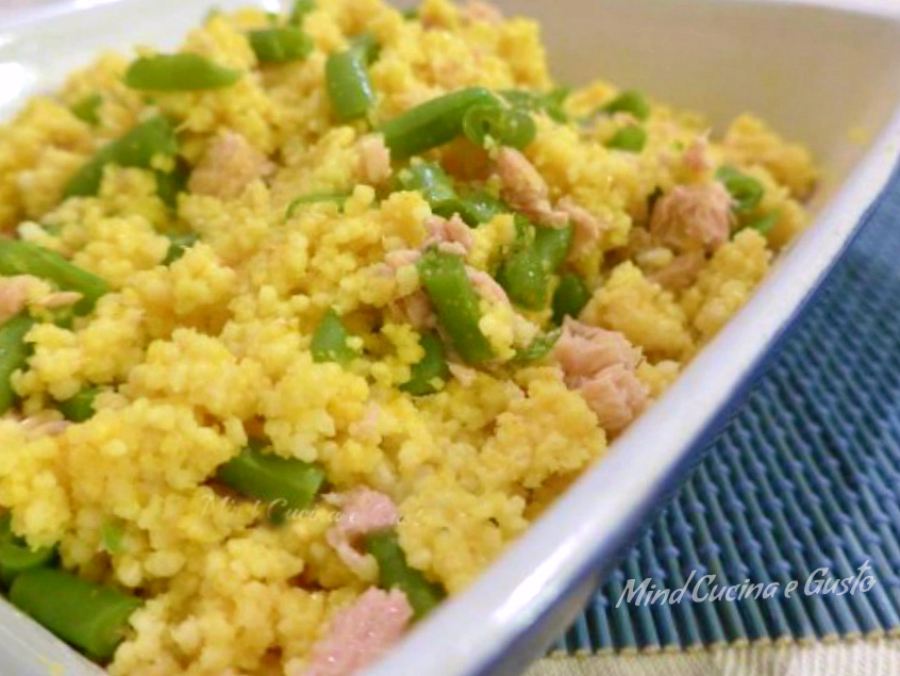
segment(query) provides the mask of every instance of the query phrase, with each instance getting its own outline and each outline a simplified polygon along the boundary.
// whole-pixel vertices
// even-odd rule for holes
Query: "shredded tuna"
[[[188,186],[191,193],[217,197],[226,200],[234,199],[240,196],[247,186],[257,179],[266,177],[274,168],[264,154],[257,150],[240,134],[230,131],[224,131],[213,140],[191,175]]]
[[[0,325],[8,319],[19,314],[25,308],[28,297],[28,291],[29,277],[25,276],[17,276],[9,278],[0,279]]]
[[[467,266],[466,270],[469,280],[477,293],[486,300],[492,302],[509,304],[509,299],[504,289],[487,273]]]
[[[462,10],[464,18],[471,21],[484,21],[495,25],[503,22],[504,18],[503,14],[498,8],[491,4],[477,0],[469,0]]]
[[[403,249],[388,252],[385,256],[385,262],[395,271],[407,266],[416,264],[421,256],[421,251],[414,249]]]
[[[350,425],[349,430],[351,436],[359,438],[368,439],[377,438],[379,431],[379,422],[381,411],[380,407],[373,403],[368,406],[362,419]]]
[[[328,542],[334,549],[345,564],[364,579],[373,579],[377,574],[377,564],[371,556],[361,553],[357,548],[359,540],[363,535],[393,527],[399,518],[396,506],[390,497],[376,491],[363,487],[345,494],[328,496],[328,502],[341,508],[341,515],[336,525],[329,530],[326,537]]]
[[[48,309],[53,309],[72,305],[80,301],[83,297],[82,293],[74,292],[56,292],[48,295],[38,300],[36,304],[40,307]]]
[[[697,137],[690,143],[685,152],[684,159],[686,166],[692,171],[696,173],[702,173],[711,169],[713,166],[712,160],[709,155],[709,142],[708,133]]]
[[[454,214],[450,220],[437,216],[431,216],[426,220],[425,225],[430,234],[421,248],[425,249],[432,245],[437,244],[441,250],[465,256],[473,244],[472,229],[460,218],[458,214]]]
[[[33,418],[29,417],[21,420],[20,424],[23,430],[25,430],[29,437],[52,436],[57,436],[65,432],[68,427],[71,426],[71,422],[64,420],[51,420],[40,418]]]
[[[696,279],[706,260],[705,254],[698,251],[692,251],[676,257],[664,267],[650,275],[649,279],[670,290],[682,290],[692,285]]]
[[[568,317],[563,324],[563,332],[556,344],[553,353],[563,370],[566,383],[568,387],[581,393],[585,400],[598,417],[601,426],[610,433],[617,433],[626,427],[644,408],[648,394],[647,389],[636,376],[635,370],[641,359],[641,354],[621,333],[588,326]]]
[[[558,208],[568,214],[574,227],[574,234],[571,255],[576,258],[592,249],[597,243],[605,229],[602,223],[588,211],[576,203],[569,197],[565,197],[558,202]]]
[[[511,207],[537,223],[551,227],[565,228],[569,221],[569,214],[562,210],[554,209],[549,200],[549,189],[542,176],[522,153],[513,148],[503,147],[498,151],[496,159],[497,171],[502,185],[501,196]]]
[[[360,173],[364,182],[374,186],[380,185],[389,179],[391,175],[391,157],[390,150],[385,144],[383,134],[371,134],[361,138],[358,143],[358,148],[360,156]]]
[[[387,592],[372,588],[367,591],[350,606],[335,613],[326,636],[313,646],[311,662],[305,670],[288,676],[350,676],[372,663],[389,648],[400,639],[414,613],[405,594],[397,589]]]
[[[477,371],[464,365],[453,363],[449,363],[448,366],[451,373],[456,380],[465,388],[471,387],[474,383],[477,376]]]
[[[650,227],[651,234],[659,241],[680,250],[706,249],[712,251],[727,242],[730,234],[731,218],[731,196],[721,183],[714,182],[709,184],[690,186],[677,186],[669,193],[659,198],[654,206]]]
[[[413,327],[421,332],[432,329],[436,327],[437,321],[430,300],[427,295],[423,290],[419,290],[394,302],[393,307],[397,313]]]

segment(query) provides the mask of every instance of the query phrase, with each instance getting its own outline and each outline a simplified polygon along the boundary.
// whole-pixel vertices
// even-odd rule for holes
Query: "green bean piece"
[[[421,11],[417,8],[411,8],[402,11],[402,16],[408,21],[413,21],[418,20]]]
[[[414,162],[407,168],[398,173],[398,182],[403,189],[409,191],[418,191],[429,204],[433,212],[448,218],[460,210],[460,200],[453,186],[452,180],[443,170],[439,164],[428,162]]]
[[[178,143],[171,125],[165,117],[157,116],[139,124],[119,139],[106,145],[74,175],[67,185],[64,193],[65,197],[96,195],[99,191],[105,166],[111,164],[127,167],[150,168],[154,156],[174,156],[178,150]]]
[[[527,309],[538,310],[543,308],[547,303],[549,291],[549,274],[544,262],[534,247],[518,248],[504,261],[497,273],[496,277],[497,281],[504,289],[513,303]]]
[[[574,274],[567,274],[562,276],[554,294],[552,303],[553,315],[553,322],[560,326],[567,315],[577,319],[589,301],[591,297],[588,287],[580,277]]]
[[[111,554],[116,554],[124,552],[123,542],[125,534],[124,524],[121,520],[114,518],[110,518],[104,524],[101,531],[101,537],[102,545],[107,552]]]
[[[234,85],[242,76],[241,71],[219,65],[197,54],[191,53],[179,53],[140,57],[133,62],[125,73],[125,84],[131,88],[143,91],[187,91],[220,89]]]
[[[172,234],[167,236],[170,241],[170,245],[165,258],[161,263],[166,266],[171,265],[182,258],[186,252],[196,244],[200,239],[196,233],[184,233],[182,234]]]
[[[9,594],[11,602],[61,639],[84,651],[89,657],[99,662],[109,661],[126,635],[131,615],[143,605],[140,599],[110,587],[99,585],[64,571],[48,568],[38,568],[23,572],[16,577]]]
[[[547,93],[539,93],[526,90],[509,90],[501,91],[500,95],[513,107],[528,112],[545,114],[558,123],[564,124],[568,121],[568,117],[563,108],[563,104],[570,93],[570,88],[559,88]]]
[[[258,60],[262,63],[285,63],[304,59],[312,52],[314,45],[312,38],[297,27],[293,26],[284,26],[250,31],[247,36],[251,46]]]
[[[535,250],[542,261],[546,270],[551,273],[556,271],[566,260],[570,252],[574,237],[574,227],[570,225],[564,228],[537,227],[535,231],[534,240]]]
[[[312,0],[296,0],[292,8],[292,10],[288,18],[288,24],[294,26],[301,26],[306,16],[311,13],[316,9],[315,4]]]
[[[98,92],[82,98],[71,106],[71,112],[79,119],[93,127],[99,126],[100,122],[99,110],[103,100],[102,96]]]
[[[318,363],[335,362],[345,366],[358,356],[356,351],[348,345],[348,340],[350,336],[338,315],[333,309],[329,309],[322,318],[312,338],[311,349],[314,361]]]
[[[75,313],[79,315],[88,314],[99,299],[109,291],[108,285],[100,278],[74,265],[59,254],[29,242],[18,240],[0,240],[0,275],[12,276],[19,275],[30,275],[44,279],[53,283],[62,290],[81,293],[83,297],[74,307]]]
[[[25,571],[49,565],[54,561],[56,553],[55,547],[45,547],[37,549],[31,549],[25,541],[13,533],[11,526],[12,519],[11,514],[7,513],[0,518],[0,580],[6,588],[12,583],[16,576]]]
[[[446,351],[440,338],[434,333],[428,333],[421,336],[420,343],[425,352],[424,358],[412,367],[410,380],[401,385],[399,389],[414,396],[423,396],[435,393],[443,383],[447,381],[450,373],[446,358]]]
[[[498,198],[483,190],[469,193],[459,201],[459,212],[464,221],[470,226],[474,227],[489,222],[499,215],[512,213],[511,208]]]
[[[637,119],[644,122],[650,115],[650,105],[642,94],[633,90],[627,90],[602,107],[602,111],[608,114],[613,114],[619,112],[629,113]]]
[[[733,200],[732,210],[737,214],[746,214],[752,211],[758,206],[764,195],[764,187],[759,181],[743,173],[732,167],[726,166],[720,168],[716,173],[716,177],[725,187],[731,195]]]
[[[366,115],[374,103],[375,95],[368,73],[367,54],[365,49],[351,49],[330,55],[326,62],[326,81],[329,98],[337,120],[342,123],[350,122]]]
[[[494,357],[493,349],[479,327],[481,313],[478,295],[470,283],[463,258],[458,255],[440,251],[435,247],[431,247],[423,254],[417,266],[421,282],[430,299],[438,318],[456,350],[465,361],[476,364],[487,362]]]
[[[462,133],[464,116],[471,107],[480,104],[490,104],[496,102],[496,96],[480,86],[461,90],[433,99],[410,110],[398,117],[384,124],[382,128],[386,144],[391,151],[394,160],[402,160],[452,141]]]
[[[761,235],[766,236],[771,232],[780,220],[780,214],[777,210],[764,215],[748,223],[745,227],[757,230]]]
[[[538,335],[527,348],[518,351],[513,361],[517,365],[523,365],[533,363],[542,360],[551,353],[561,334],[561,329],[556,329],[544,334]]]
[[[90,419],[94,414],[94,400],[101,390],[99,387],[89,387],[82,390],[72,397],[57,404],[57,408],[65,417],[69,421],[75,423],[81,423]]]
[[[308,509],[325,483],[325,472],[320,466],[295,459],[286,459],[267,452],[264,444],[254,439],[238,456],[221,466],[217,473],[218,480],[242,495],[267,503],[269,510],[269,517],[279,521],[288,511]]]
[[[472,106],[466,113],[463,119],[463,130],[467,138],[479,147],[488,148],[498,145],[522,149],[531,143],[536,135],[536,126],[530,114],[517,109],[502,108],[497,102],[490,104]]]
[[[12,407],[16,400],[16,394],[12,386],[11,379],[14,372],[25,367],[31,352],[30,345],[25,342],[25,337],[36,322],[26,315],[19,315],[8,320],[0,325],[0,416],[4,415]]]
[[[370,33],[366,33],[353,38],[350,48],[364,55],[366,63],[370,65],[376,61],[381,51],[381,46],[374,35]]]
[[[630,125],[619,130],[604,144],[607,148],[625,151],[635,153],[640,153],[644,148],[646,143],[647,137],[646,131],[641,127],[636,125]]]
[[[285,213],[285,218],[289,219],[294,216],[298,208],[304,205],[323,203],[334,203],[341,209],[343,209],[349,197],[348,194],[328,192],[322,192],[320,193],[312,193],[295,198],[287,207]]]
[[[157,193],[161,199],[170,209],[175,210],[177,207],[177,199],[178,195],[186,191],[188,182],[190,177],[190,168],[186,161],[179,158],[174,169],[168,172],[156,171]]]
[[[379,565],[379,586],[386,590],[398,589],[404,592],[414,612],[414,619],[420,620],[439,604],[445,595],[444,590],[437,584],[428,581],[422,572],[409,566],[396,534],[393,529],[369,534],[364,537],[364,549],[375,558]]]

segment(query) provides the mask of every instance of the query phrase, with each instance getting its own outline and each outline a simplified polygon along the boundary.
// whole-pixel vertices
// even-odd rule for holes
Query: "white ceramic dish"
[[[852,237],[861,218],[883,190],[900,154],[900,5],[894,0],[591,0],[511,0],[496,3],[508,11],[536,16],[542,20],[557,77],[575,83],[597,75],[644,90],[663,100],[708,112],[718,125],[745,109],[761,114],[788,137],[810,145],[827,170],[815,203],[817,222],[784,257],[752,301],[690,367],[668,394],[615,444],[607,459],[586,475],[465,594],[447,603],[370,672],[368,676],[467,676],[517,673],[569,623],[640,522],[685,472],[703,439],[721,418]],[[253,0],[64,0],[23,9],[5,3],[0,9],[0,116],[9,116],[28,96],[56,85],[65,74],[107,48],[126,49],[137,42],[173,47],[211,5],[236,6]],[[0,673],[30,676],[49,673],[76,676],[100,672],[4,602],[0,606]]]

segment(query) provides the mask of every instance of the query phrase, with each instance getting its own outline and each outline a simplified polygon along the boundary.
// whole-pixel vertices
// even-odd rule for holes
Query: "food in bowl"
[[[817,171],[807,151],[785,142],[757,118],[744,114],[714,138],[705,120],[600,81],[569,90],[551,79],[535,22],[505,17],[487,4],[426,0],[415,13],[402,13],[377,0],[301,0],[283,17],[254,9],[210,16],[176,54],[141,48],[134,59],[109,54],[76,73],[55,95],[34,99],[0,136],[0,386],[0,578],[11,602],[114,674],[145,676],[246,674],[349,675],[371,662],[446,597],[460,592],[641,414],[741,306],[766,274],[773,256],[803,230]]]

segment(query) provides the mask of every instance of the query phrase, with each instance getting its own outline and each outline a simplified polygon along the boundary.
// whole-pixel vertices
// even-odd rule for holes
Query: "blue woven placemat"
[[[864,224],[860,235],[828,279],[746,401],[708,449],[688,481],[610,577],[575,624],[553,648],[566,653],[672,649],[771,641],[809,641],[900,633],[900,305],[900,174],[895,176],[888,190]],[[639,593],[642,581],[649,580],[648,592],[688,588],[680,604],[666,603],[662,592],[653,603]],[[830,578],[859,580],[853,593],[838,594],[818,583]],[[716,590],[734,586],[740,600],[694,601]],[[637,592],[630,603],[623,595],[630,581]],[[761,594],[747,588],[749,584],[763,584]],[[784,593],[793,580],[798,588]]]

